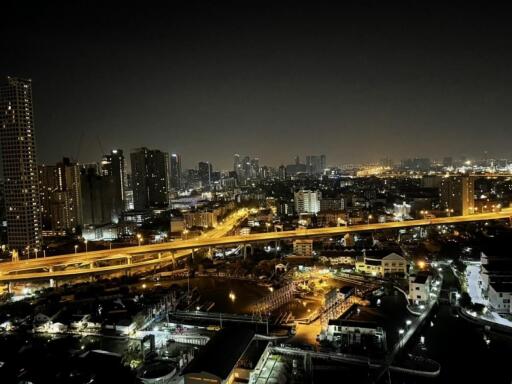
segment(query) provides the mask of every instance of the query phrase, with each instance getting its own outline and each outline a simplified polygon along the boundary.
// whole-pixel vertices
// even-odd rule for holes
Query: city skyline
[[[64,155],[83,163],[95,161],[112,148],[122,148],[126,151],[143,146],[183,155],[184,169],[200,161],[209,161],[219,169],[231,169],[231,153],[251,153],[270,165],[286,164],[297,154],[326,153],[330,164],[373,162],[383,158],[431,157],[460,156],[500,158],[511,157],[506,142],[511,139],[509,105],[511,51],[507,34],[511,29],[499,10],[482,6],[422,5],[407,1],[404,6],[351,3],[328,11],[320,6],[299,7],[286,4],[249,3],[248,8],[230,4],[170,5],[168,9],[144,9],[139,16],[133,16],[129,8],[119,11],[107,6],[97,7],[39,5],[26,10],[10,4],[5,11],[28,20],[22,29],[17,23],[18,17],[11,17],[3,26],[10,37],[1,42],[4,61],[0,61],[0,74],[33,79],[39,163],[54,163]]]
[[[199,0],[136,3],[44,1],[33,3],[5,0],[0,29],[0,383],[72,384],[321,383],[510,383],[512,375],[502,357],[512,355],[512,261],[508,249],[512,239],[512,86],[512,24],[507,6],[484,3],[356,0],[300,3],[288,0],[207,1]]]

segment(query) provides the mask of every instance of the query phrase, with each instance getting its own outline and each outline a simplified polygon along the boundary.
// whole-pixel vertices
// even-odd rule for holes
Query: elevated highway
[[[272,232],[244,235],[232,235],[226,236],[241,220],[247,216],[247,212],[243,210],[238,211],[217,228],[203,235],[193,239],[130,247],[82,253],[71,254],[51,257],[10,262],[0,264],[0,282],[7,282],[24,281],[38,279],[51,279],[117,272],[127,270],[168,264],[188,255],[196,249],[216,247],[223,247],[242,244],[261,243],[282,240],[307,239],[337,236],[349,233],[418,227],[436,225],[445,225],[506,219],[510,219],[512,215],[512,209],[508,208],[497,212],[473,214],[469,215],[380,223],[374,223],[350,226],[308,229],[299,229],[288,231]],[[103,265],[112,260],[115,264]]]

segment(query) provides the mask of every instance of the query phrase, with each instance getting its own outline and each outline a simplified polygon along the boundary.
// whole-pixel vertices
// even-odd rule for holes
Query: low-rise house
[[[491,309],[499,313],[510,313],[511,309],[510,302],[512,294],[512,283],[506,282],[496,283],[492,282],[489,284],[488,295],[489,305]]]
[[[409,299],[415,304],[424,304],[429,302],[432,282],[432,276],[427,272],[419,272],[416,274],[414,274],[409,277]]]
[[[336,342],[347,345],[352,345],[363,344],[369,340],[373,339],[371,342],[382,344],[385,339],[385,331],[377,323],[373,322],[354,320],[349,320],[339,319],[337,320],[330,320],[324,336],[327,341]]]
[[[405,258],[395,252],[391,252],[383,250],[377,250],[375,251],[363,251],[363,255],[360,259],[356,261],[356,271],[374,276],[383,277],[390,277],[392,276],[403,277],[407,276],[408,264]]]
[[[295,240],[293,243],[293,254],[297,256],[301,256],[310,257],[313,255],[313,240],[305,239],[303,240]]]

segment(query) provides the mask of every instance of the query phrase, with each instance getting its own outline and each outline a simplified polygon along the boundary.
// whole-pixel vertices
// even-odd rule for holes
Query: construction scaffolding
[[[261,314],[267,314],[271,312],[275,309],[293,300],[294,294],[294,283],[290,283],[276,290],[271,293],[263,298],[257,301],[253,306],[253,312]]]
[[[335,301],[329,306],[325,308],[320,317],[321,324],[322,330],[326,330],[329,322],[329,320],[337,319],[341,316],[355,304],[363,304],[365,303],[360,297],[356,296],[351,296],[346,299],[341,298]]]

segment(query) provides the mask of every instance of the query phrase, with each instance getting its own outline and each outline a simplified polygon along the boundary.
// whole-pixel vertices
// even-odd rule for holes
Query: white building
[[[320,206],[321,192],[319,191],[301,190],[294,193],[295,210],[297,214],[304,213],[310,213],[315,214],[320,211]]]
[[[392,275],[406,276],[407,272],[407,262],[404,257],[394,252],[389,253],[381,251],[375,252],[365,252],[362,260],[356,261],[356,271],[374,276],[385,277]]]
[[[400,220],[401,221],[410,218],[411,205],[407,204],[404,202],[401,204],[394,204],[393,210],[393,214],[396,220]]]
[[[432,282],[432,276],[427,273],[421,273],[410,276],[409,281],[409,299],[415,304],[424,304],[428,302],[430,297],[431,288]]]
[[[346,344],[351,345],[359,344],[363,343],[363,339],[370,337],[374,339],[376,343],[382,344],[385,339],[385,331],[374,322],[369,322],[353,320],[330,320],[326,332],[321,335],[322,339],[325,339],[331,342],[338,342],[345,340]]]
[[[510,302],[512,294],[512,283],[505,283],[501,282],[499,283],[491,282],[489,285],[488,294],[488,298],[491,309],[499,313],[510,313],[511,309]]]

